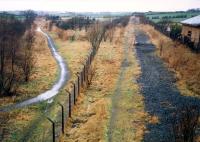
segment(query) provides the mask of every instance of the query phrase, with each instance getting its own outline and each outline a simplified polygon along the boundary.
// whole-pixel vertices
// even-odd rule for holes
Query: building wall
[[[183,36],[187,36],[188,35],[188,31],[191,31],[192,32],[191,36],[191,40],[196,43],[200,42],[199,40],[200,36],[200,27],[193,27],[185,25],[183,25],[182,30],[182,34]]]

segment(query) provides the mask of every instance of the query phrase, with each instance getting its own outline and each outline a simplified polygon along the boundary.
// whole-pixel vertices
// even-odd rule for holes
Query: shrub
[[[186,106],[181,107],[181,108],[176,110],[176,113],[172,114],[172,118],[171,121],[172,123],[172,127],[174,139],[175,142],[195,142],[196,130],[198,126],[199,111],[199,107],[194,105],[187,105],[183,104]]]

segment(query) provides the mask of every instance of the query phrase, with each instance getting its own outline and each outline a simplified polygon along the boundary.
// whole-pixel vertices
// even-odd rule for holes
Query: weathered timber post
[[[69,109],[69,117],[71,117],[71,93],[67,90],[66,90],[69,95],[69,107],[68,105]]]

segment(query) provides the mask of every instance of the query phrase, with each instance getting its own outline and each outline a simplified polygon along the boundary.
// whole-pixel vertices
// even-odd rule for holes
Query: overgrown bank
[[[123,141],[130,142],[135,141],[137,142],[142,141],[144,132],[145,130],[145,126],[144,126],[147,116],[146,112],[144,110],[144,104],[143,97],[140,93],[140,87],[137,83],[137,78],[139,77],[140,73],[140,67],[137,59],[136,58],[135,48],[133,45],[134,37],[135,25],[133,25],[134,19],[131,18],[129,25],[127,26],[125,31],[123,40],[122,45],[123,54],[120,67],[120,72],[115,86],[115,90],[111,99],[112,103],[112,106],[110,112],[111,114],[108,127],[108,133],[107,131],[108,138],[106,139],[110,142],[119,142]]]
[[[121,58],[122,58],[122,49],[120,48],[121,42],[121,38],[123,38],[123,28],[117,28],[115,32],[116,38],[115,36],[112,43],[108,39],[106,42],[102,42],[97,54],[92,65],[92,69],[94,74],[92,81],[88,89],[84,92],[82,92],[77,104],[77,105],[74,109],[74,114],[71,119],[66,128],[66,133],[64,137],[63,136],[63,141],[69,142],[78,141],[82,142],[87,141],[101,141],[105,139],[106,135],[106,126],[109,117],[110,97],[114,90],[114,87],[119,70]]]
[[[77,82],[77,75],[75,71],[78,71],[80,76],[80,71],[83,70],[83,64],[88,66],[88,62],[91,58],[87,57],[87,53],[89,53],[89,49],[87,48],[83,50],[86,54],[83,55],[84,60],[80,60],[79,54],[83,53],[81,51],[77,53],[73,48],[70,50],[70,54],[67,54],[65,57],[70,60],[70,64],[72,68],[73,75],[74,76],[70,78],[71,80],[64,88],[60,90],[59,94],[55,97],[43,102],[24,108],[3,113],[1,116],[5,116],[6,119],[0,119],[4,122],[1,123],[2,127],[1,131],[1,139],[11,141],[50,141],[52,138],[51,128],[50,130],[51,125],[46,116],[56,122],[56,135],[59,136],[60,134],[59,128],[61,127],[60,122],[61,113],[60,112],[60,106],[58,106],[58,103],[66,106],[70,103],[66,94],[66,89],[71,91],[71,83]],[[92,36],[91,41],[95,40],[93,44],[93,49],[92,53],[90,53],[90,57],[95,55],[99,45],[102,39],[102,35],[104,35],[104,30],[103,26],[99,25],[91,27]],[[69,119],[68,118],[68,109],[69,108],[65,107],[65,120]],[[85,59],[87,59],[87,64],[85,60]],[[64,41],[60,43],[65,43]],[[86,67],[86,71],[87,69],[89,67]],[[75,48],[78,49],[79,47]],[[85,66],[84,71],[85,73]],[[73,77],[76,76],[76,78]],[[74,44],[77,45],[79,44]]]
[[[62,141],[69,142],[77,141],[84,142],[88,141],[92,142],[101,141],[110,141],[109,136],[116,137],[111,141],[138,141],[142,140],[143,135],[144,131],[144,123],[146,116],[144,112],[143,105],[143,99],[139,92],[139,88],[136,82],[136,80],[140,72],[135,56],[132,53],[132,47],[133,33],[126,34],[129,30],[132,31],[133,25],[129,26],[125,28],[121,27],[117,27],[114,31],[114,37],[112,41],[108,40],[104,42],[102,42],[101,46],[93,63],[94,75],[91,83],[88,89],[84,92],[82,92],[77,105],[74,110],[73,115],[66,127],[65,134],[62,138]],[[113,116],[112,110],[118,109],[116,113],[116,117],[114,121],[115,123],[114,127],[109,125]],[[127,46],[128,50],[128,54],[127,57],[124,53],[124,47],[127,41],[128,42]],[[123,89],[120,89],[121,97],[117,97],[116,91],[119,87]],[[125,68],[123,79],[119,81],[122,76],[121,75],[122,68]],[[115,130],[112,130],[112,134],[109,134],[111,126]],[[113,97],[117,98],[116,102],[113,102]],[[128,60],[124,62],[125,57]],[[116,104],[117,100],[119,103]]]
[[[156,45],[157,49],[157,53],[166,63],[172,70],[176,72],[176,78],[177,84],[183,95],[195,96],[199,96],[200,94],[200,71],[199,73],[200,68],[200,64],[199,59],[200,61],[200,56],[190,51],[190,49],[183,45],[173,41],[168,38],[159,32],[155,30],[152,26],[146,25],[140,25],[143,30],[148,34],[151,39],[152,42]]]
[[[141,30],[137,30],[136,35],[136,42],[138,43],[136,46],[137,56],[140,61],[141,68],[142,72],[140,78],[138,79],[138,83],[141,84],[141,92],[144,97],[145,107],[145,111],[149,113],[152,117],[153,115],[154,119],[152,122],[146,123],[147,130],[144,136],[144,142],[151,142],[172,141],[176,142],[183,141],[198,141],[197,138],[199,134],[197,131],[198,129],[199,107],[199,99],[194,97],[185,96],[181,95],[180,90],[176,87],[174,75],[163,63],[163,60],[156,55],[156,47],[149,43],[149,39],[147,35]]]

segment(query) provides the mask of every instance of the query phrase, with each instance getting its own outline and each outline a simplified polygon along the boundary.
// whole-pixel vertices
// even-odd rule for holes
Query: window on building
[[[191,39],[192,31],[188,31],[188,37],[190,37]]]
[[[200,43],[200,36],[199,34],[199,38],[198,42]]]

